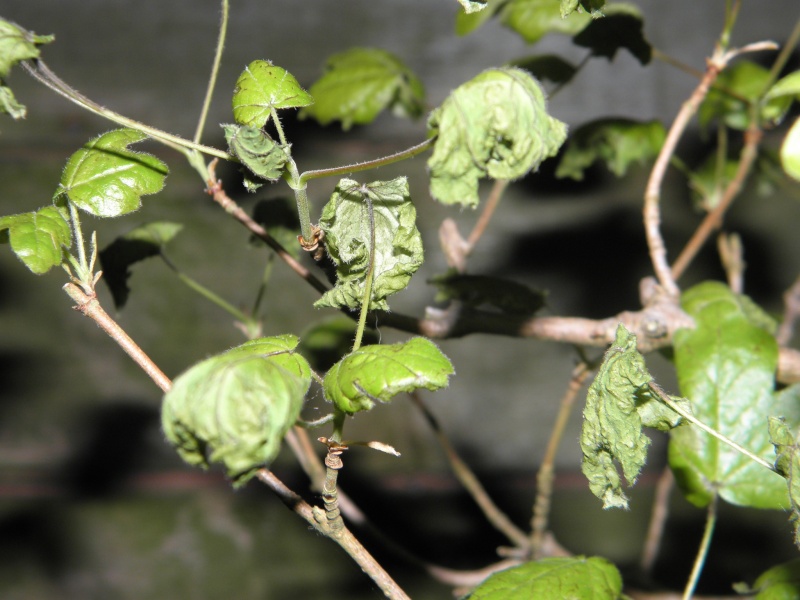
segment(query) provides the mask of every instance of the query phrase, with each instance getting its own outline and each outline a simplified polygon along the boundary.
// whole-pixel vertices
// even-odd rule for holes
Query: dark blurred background
[[[59,288],[67,281],[61,271],[34,278],[6,248],[0,248],[0,589],[2,598],[243,598],[378,598],[381,594],[331,542],[321,539],[256,482],[234,493],[221,475],[186,467],[164,441],[159,427],[160,392],[94,324],[74,311]],[[260,1],[233,2],[227,48],[204,141],[223,147],[220,123],[231,122],[230,95],[239,72],[253,59],[271,59],[308,86],[318,77],[327,56],[352,46],[377,46],[396,53],[423,79],[433,108],[455,87],[485,68],[536,53],[557,53],[577,64],[585,54],[564,36],[549,35],[532,48],[494,20],[467,38],[454,35],[456,0]],[[57,34],[42,56],[57,74],[98,103],[157,127],[191,138],[212,60],[220,11],[217,2],[193,0],[5,0],[0,15],[40,34]],[[556,182],[544,171],[512,186],[470,262],[470,273],[504,275],[547,292],[551,314],[602,317],[638,307],[637,282],[650,273],[640,218],[645,169],[637,167],[622,181],[594,168],[582,184]],[[527,340],[474,336],[440,344],[457,368],[450,389],[425,397],[453,441],[517,524],[527,528],[537,467],[576,356],[572,348]],[[491,562],[503,540],[484,521],[453,479],[430,430],[411,404],[401,399],[348,422],[346,438],[383,440],[403,452],[400,460],[364,450],[350,451],[340,483],[381,529],[422,558],[455,568],[476,568]],[[147,144],[172,169],[164,192],[145,199],[141,212],[112,222],[84,218],[85,229],[97,229],[101,248],[135,226],[153,220],[181,221],[186,227],[166,251],[181,269],[241,308],[251,305],[266,261],[266,250],[248,245],[246,232],[212,203],[198,177],[175,152]],[[66,159],[88,139],[115,126],[83,111],[15,70],[9,84],[28,109],[27,121],[0,121],[0,170],[2,215],[32,210],[49,203]],[[202,358],[244,341],[227,314],[195,295],[155,258],[134,267],[128,304],[117,313],[102,283],[100,300],[171,378]],[[641,550],[655,480],[663,463],[663,440],[655,439],[648,470],[634,491],[631,512],[604,512],[579,475],[578,408],[560,452],[553,526],[560,541],[573,553],[601,554],[625,566],[634,564]],[[624,51],[612,62],[595,58],[550,104],[552,114],[574,127],[601,115],[670,121],[697,81],[658,61],[644,68]],[[747,290],[770,311],[781,311],[780,295],[796,277],[800,263],[798,190],[781,189],[764,198],[750,189],[725,221],[744,240]],[[786,514],[724,509],[702,590],[726,593],[731,580],[753,578],[769,565],[795,556]],[[411,123],[385,115],[371,126],[343,132],[335,125],[324,128],[286,116],[285,125],[301,170],[344,164],[392,153],[424,139],[425,121]],[[641,2],[647,39],[658,49],[701,70],[722,24],[723,0]],[[468,233],[477,213],[443,208],[429,199],[423,157],[360,176],[365,181],[409,174],[428,259],[409,289],[390,302],[394,311],[421,316],[436,292],[424,281],[447,268],[438,246],[437,227],[449,215]],[[299,333],[330,314],[312,308],[316,293],[280,264],[275,265],[265,304],[264,334]],[[702,529],[702,512],[675,498],[666,549],[656,571],[661,581],[681,587]],[[799,15],[796,0],[745,2],[733,43],[785,39]],[[664,232],[673,257],[698,222],[682,177],[672,174],[664,201]],[[414,598],[446,598],[450,592],[392,553],[369,532],[358,531]],[[308,483],[286,450],[273,468],[294,490],[307,495]],[[712,249],[708,249],[682,283],[723,277]],[[286,191],[267,189],[251,197],[237,189],[234,169],[219,171],[245,209]],[[689,160],[699,161],[708,144],[697,132],[690,132],[682,149]],[[318,212],[336,182],[313,181],[308,192]],[[653,354],[648,363],[672,386],[664,359]],[[382,341],[402,340],[406,335],[383,329]],[[316,397],[307,416],[325,410]]]

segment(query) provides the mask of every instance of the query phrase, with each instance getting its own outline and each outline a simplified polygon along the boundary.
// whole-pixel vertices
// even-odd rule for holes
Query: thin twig
[[[200,143],[211,103],[216,83],[226,38],[229,13],[229,0],[222,0],[221,5],[221,17],[217,43],[211,71],[200,115],[193,140],[196,143]]]
[[[720,233],[717,243],[718,247],[718,251],[731,291],[737,294],[742,294],[744,291],[744,276],[745,264],[743,256],[743,249],[740,235],[734,233],[730,234]]]
[[[573,371],[567,389],[561,399],[559,411],[548,442],[547,448],[537,475],[536,496],[531,523],[531,530],[530,545],[533,558],[540,558],[547,529],[553,489],[555,458],[573,407],[576,398],[592,371],[585,362],[580,362]]]
[[[650,520],[640,563],[641,570],[646,574],[651,571],[659,552],[667,519],[669,498],[674,485],[674,474],[668,465],[662,472],[655,489],[655,496]]]
[[[477,243],[485,231],[491,219],[503,196],[503,194],[510,182],[507,180],[496,180],[484,205],[483,210],[474,227],[467,239],[469,247],[467,254],[471,253]]]

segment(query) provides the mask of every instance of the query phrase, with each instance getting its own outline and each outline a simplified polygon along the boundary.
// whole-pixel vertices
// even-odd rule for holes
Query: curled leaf
[[[515,68],[489,69],[453,91],[441,106],[434,110],[428,121],[429,136],[437,136],[432,155],[428,162],[431,179],[430,191],[433,197],[445,204],[455,203],[475,207],[478,203],[478,179],[486,177],[497,179],[516,179],[535,169],[547,158],[555,154],[566,138],[566,125],[547,114],[544,92],[538,82],[525,71]]]
[[[271,116],[272,110],[277,109],[303,107],[312,104],[314,100],[299,84],[294,76],[284,69],[274,65],[269,61],[257,60],[250,63],[237,80],[232,101],[234,118],[237,123],[256,128],[261,128]]]
[[[247,126],[223,125],[224,134],[232,153],[257,177],[271,181],[277,181],[281,176],[289,157],[287,153],[288,147],[277,143],[263,130]]]
[[[70,248],[72,232],[70,225],[57,207],[49,206],[32,212],[0,217],[0,241],[9,242],[14,253],[34,274],[43,274],[63,261],[63,248]]]

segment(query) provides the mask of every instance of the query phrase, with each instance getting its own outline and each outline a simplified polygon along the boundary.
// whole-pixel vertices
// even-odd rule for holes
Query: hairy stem
[[[194,143],[199,144],[204,130],[216,83],[226,39],[229,11],[229,0],[222,0],[221,7],[222,12],[215,55],[213,60],[211,73],[209,79],[200,115],[193,140]]]

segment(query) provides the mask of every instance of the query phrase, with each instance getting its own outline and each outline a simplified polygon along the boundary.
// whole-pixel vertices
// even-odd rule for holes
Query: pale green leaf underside
[[[330,58],[327,62],[326,71],[321,78],[312,85],[309,91],[315,103],[301,111],[300,117],[310,116],[325,125],[333,121],[340,121],[344,130],[348,129],[354,124],[366,124],[372,122],[383,110],[390,109],[399,116],[418,117],[424,113],[424,88],[422,83],[400,59],[386,51],[373,48],[353,48]]]
[[[26,107],[17,101],[12,91],[9,87],[0,84],[0,113],[8,114],[15,120],[25,118],[26,114]]]
[[[454,371],[451,361],[427,338],[414,338],[404,343],[365,346],[350,354],[334,365],[326,374],[323,385],[326,398],[341,410],[349,414],[371,409],[375,401],[387,402],[398,393],[410,392],[421,388],[435,390],[448,386],[449,377]]]
[[[71,246],[71,227],[57,207],[49,206],[32,212],[8,216],[0,218],[0,240],[9,242],[14,253],[34,274],[42,274],[62,263],[63,249]]]
[[[237,79],[232,100],[233,115],[237,123],[256,128],[262,128],[271,116],[273,109],[295,108],[307,106],[313,103],[313,98],[300,86],[295,77],[283,68],[275,66],[269,61],[257,60],[250,63]]]
[[[287,148],[276,142],[266,133],[260,129],[243,125],[222,125],[226,140],[232,153],[257,177],[271,181],[277,181],[283,174],[284,168],[289,158]]]
[[[101,135],[86,144],[71,156],[65,168],[54,200],[65,194],[79,208],[97,217],[116,217],[135,211],[141,206],[141,196],[157,193],[163,188],[168,169],[163,162],[151,155],[130,150],[128,146],[146,139],[147,135],[136,130],[125,128],[111,131]]]
[[[269,463],[277,456],[282,439],[298,417],[310,382],[310,369],[302,357],[294,352],[298,340],[294,335],[255,340],[200,362],[176,378],[162,405],[162,425],[167,438],[187,463],[207,467],[210,462],[221,462],[236,485],[241,485],[254,476],[257,469]]]
[[[437,135],[432,155],[428,162],[431,179],[430,190],[433,197],[446,204],[459,204],[475,207],[478,203],[478,182],[480,178],[516,179],[535,169],[547,158],[556,153],[566,137],[566,125],[547,114],[544,93],[538,82],[525,71],[514,68],[488,70],[456,89],[430,116],[428,126],[430,136]]]
[[[0,18],[0,81],[8,76],[10,69],[16,64],[24,60],[38,58],[40,54],[38,45],[49,43],[54,40],[54,36],[50,35],[45,36],[33,34],[6,20]]]
[[[616,567],[604,558],[576,556],[567,558],[553,557],[530,562],[495,573],[478,586],[468,597],[469,600],[602,600],[618,600],[622,598],[622,578]]]
[[[705,282],[685,292],[682,297],[683,309],[695,319],[696,329],[680,329],[674,337],[675,361],[681,394],[691,400],[694,414],[702,422],[760,456],[770,456],[772,452],[767,426],[767,416],[779,411],[773,392],[777,358],[777,345],[772,335],[748,317],[753,308],[719,282]],[[673,431],[669,447],[670,464],[688,500],[703,507],[717,494],[730,503],[762,508],[784,508],[788,506],[786,487],[782,478],[696,427],[686,426]]]
[[[342,179],[322,212],[319,224],[325,234],[326,248],[336,266],[337,278],[336,286],[327,292],[314,305],[318,307],[347,307],[355,309],[361,306],[365,290],[366,278],[369,270],[372,230],[367,199],[371,200],[374,223],[375,249],[373,280],[370,309],[388,310],[387,297],[405,288],[411,276],[423,263],[422,237],[416,226],[416,210],[408,195],[408,184],[405,176],[389,181],[380,181],[362,185],[351,179]]]

